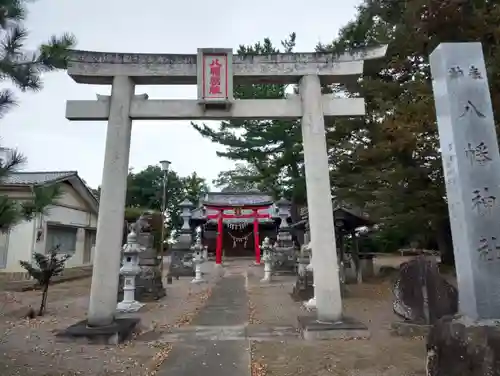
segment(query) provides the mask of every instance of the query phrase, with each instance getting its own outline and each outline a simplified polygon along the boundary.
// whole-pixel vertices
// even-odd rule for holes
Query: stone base
[[[146,273],[136,278],[136,299],[142,302],[155,301],[160,299],[166,296],[166,291],[163,285],[161,274],[161,271],[154,266],[154,274]]]
[[[172,250],[171,255],[171,262],[169,266],[169,270],[168,274],[178,279],[180,277],[195,277],[195,272],[193,266],[191,263],[192,259],[192,252],[189,248],[191,244],[187,244],[185,249],[178,249]]]
[[[174,267],[170,267],[168,273],[172,276],[177,278],[175,279],[179,279],[179,277],[192,277],[195,275],[195,271],[192,267],[184,266],[176,266]]]
[[[306,310],[310,311],[315,310],[317,306],[316,301],[316,299],[313,295],[313,297],[303,303],[303,306]]]
[[[225,272],[225,270],[223,264],[215,264],[214,269],[214,274],[216,277],[220,277],[224,276]]]
[[[149,302],[158,300],[166,296],[166,290],[163,285],[161,277],[161,273],[159,269],[152,269],[152,273],[149,273],[145,275],[140,275],[136,277],[136,283],[135,298],[140,302]],[[120,276],[119,283],[119,289],[117,297],[117,302],[123,301],[123,276]]]
[[[117,312],[126,313],[130,313],[137,312],[146,304],[141,303],[137,301],[127,302],[122,302],[124,301],[117,303]]]
[[[427,376],[445,376],[500,376],[500,368],[498,364],[500,357],[500,326],[498,321],[489,320],[477,322],[462,316],[449,316],[439,320],[430,330],[427,343]]]
[[[115,345],[123,342],[129,338],[135,330],[140,321],[138,318],[121,318],[115,320],[112,324],[104,327],[89,327],[86,320],[79,322],[56,334],[57,339],[63,339],[76,341],[81,340],[91,344],[113,344]]]
[[[431,328],[431,325],[425,324],[421,324],[405,321],[396,321],[391,324],[391,334],[398,336],[407,337],[418,337],[423,336],[423,337],[427,336]]]
[[[194,278],[191,282],[193,284],[199,284],[204,283],[207,281],[203,279],[198,279]]]
[[[306,285],[299,280],[295,285],[291,294],[293,300],[297,302],[301,302],[306,301],[310,299],[314,296],[314,287],[311,285]]]
[[[307,316],[299,316],[298,319],[299,327],[302,337],[306,340],[317,340],[340,339],[356,339],[369,338],[370,334],[367,327],[359,321],[349,317],[343,317],[340,321],[334,322],[328,322],[318,321],[315,315],[311,315]]]

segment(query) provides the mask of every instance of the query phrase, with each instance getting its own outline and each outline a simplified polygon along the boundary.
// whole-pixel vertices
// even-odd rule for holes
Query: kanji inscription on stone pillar
[[[201,104],[214,104],[229,105],[233,99],[232,49],[224,49],[204,48],[198,49],[197,66],[198,98]]]

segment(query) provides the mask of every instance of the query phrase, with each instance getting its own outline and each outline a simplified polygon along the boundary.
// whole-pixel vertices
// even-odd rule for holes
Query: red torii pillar
[[[216,264],[221,264],[222,262],[222,256],[223,236],[223,210],[220,210],[220,211],[218,215],[217,232],[216,247]]]
[[[249,218],[253,218],[254,245],[255,253],[255,260],[256,264],[260,264],[261,260],[260,253],[260,248],[259,244],[260,240],[258,228],[259,222],[259,218],[270,218],[269,213],[261,214],[257,213],[261,209],[268,209],[268,206],[256,207],[251,207],[252,211],[252,214],[224,214],[224,210],[234,210],[234,207],[222,207],[206,205],[204,206],[208,209],[212,209],[217,210],[218,214],[207,215],[207,219],[217,219],[217,228],[216,251],[216,264],[222,264],[223,232],[223,218],[235,218],[240,219]],[[239,210],[247,208],[245,206]]]
[[[253,218],[253,226],[254,240],[255,256],[255,260],[256,264],[260,264],[261,260],[260,250],[259,241],[260,243],[259,234],[259,229],[258,224],[259,226],[258,217],[258,210],[254,208],[253,213],[254,217]]]

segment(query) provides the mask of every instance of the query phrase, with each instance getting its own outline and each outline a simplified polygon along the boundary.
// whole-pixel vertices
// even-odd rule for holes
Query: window
[[[50,250],[59,245],[59,252],[67,254],[74,254],[76,249],[76,241],[77,229],[69,227],[48,226],[47,233],[46,252],[50,251]]]

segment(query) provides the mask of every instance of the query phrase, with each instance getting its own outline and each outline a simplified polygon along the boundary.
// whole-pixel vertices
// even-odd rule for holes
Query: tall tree
[[[8,81],[22,91],[36,91],[42,88],[41,73],[66,68],[68,55],[67,51],[77,43],[72,35],[52,36],[47,43],[42,44],[35,52],[28,52],[23,49],[28,36],[28,32],[23,23],[27,14],[27,4],[32,1],[26,0],[0,0],[0,82]],[[58,186],[44,187],[38,187],[34,190],[32,199],[21,202],[15,201],[4,195],[0,195],[0,231],[6,232],[21,220],[31,220],[38,214],[43,214],[48,206],[61,195]],[[7,176],[23,165],[25,159],[18,151],[14,151],[5,159],[0,162],[0,184],[6,180]],[[0,119],[11,108],[16,104],[15,96],[12,90],[3,88],[0,92]]]
[[[207,193],[209,189],[204,178],[198,176],[196,172],[193,172],[192,174],[185,177],[181,178],[181,182],[183,187],[183,193],[185,197],[195,205],[197,205],[200,199],[201,195]]]
[[[31,220],[40,215],[46,215],[48,207],[61,197],[62,192],[58,184],[47,186],[37,186],[33,187],[31,197],[24,200],[14,200],[6,195],[0,195],[0,232],[7,232],[18,223],[23,220]],[[0,160],[0,185],[4,184],[9,175],[13,173],[25,163],[26,158],[14,149],[5,159]]]
[[[244,163],[231,171],[222,173],[218,180],[222,185],[235,184],[235,188],[252,186],[256,184],[260,188],[274,194],[277,197],[283,195],[287,196],[295,204],[302,204],[305,200],[305,191],[303,181],[303,164],[300,123],[296,121],[274,120],[234,120],[221,122],[217,129],[213,129],[206,125],[191,124],[203,136],[227,148],[224,152],[218,152],[219,156]],[[284,99],[287,94],[287,86],[276,84],[244,84],[234,86],[234,95],[236,99]],[[278,53],[279,49],[275,48],[268,37],[263,42],[248,46],[241,45],[237,51],[238,55],[267,54]],[[292,52],[295,45],[296,34],[292,33],[282,44],[284,52]],[[257,173],[253,176],[247,175],[244,179],[237,178],[239,172],[244,170],[246,165]],[[229,174],[230,180],[223,178],[223,174]]]
[[[147,210],[161,211],[162,207],[163,181],[164,173],[159,166],[149,166],[143,170],[136,173],[132,170],[129,172],[127,186],[126,207]],[[169,170],[167,174],[166,185],[166,208],[168,224],[166,238],[181,226],[180,213],[179,206],[180,202],[187,198],[195,204],[197,204],[201,194],[209,190],[204,179],[199,176],[194,172],[186,177],[180,177],[174,170]]]
[[[234,168],[230,170],[220,172],[217,178],[213,180],[213,184],[224,191],[239,191],[244,192],[253,189],[257,189],[265,191],[267,188],[259,180],[259,172],[255,166],[245,163],[236,163]]]
[[[53,70],[66,68],[68,55],[67,50],[75,46],[76,40],[71,34],[64,34],[60,36],[51,36],[47,43],[42,44],[35,52],[28,52],[23,49],[28,36],[28,32],[23,23],[28,13],[27,4],[33,2],[32,0],[0,0],[0,72],[2,81],[9,80],[17,87],[23,91],[30,90],[36,91],[42,88],[41,74]],[[0,92],[0,116],[4,115],[8,109],[16,104],[15,96],[11,90],[3,88]]]
[[[338,52],[360,48],[376,44],[389,44],[387,56],[378,69],[367,72],[359,87],[337,87],[333,89],[350,97],[361,95],[366,98],[367,116],[363,119],[352,119],[340,120],[335,123],[335,131],[329,135],[336,141],[337,147],[331,150],[331,158],[335,167],[332,173],[338,196],[371,208],[386,226],[396,227],[417,236],[423,242],[433,239],[437,241],[446,262],[452,261],[450,236],[429,67],[428,56],[440,42],[454,42],[481,41],[484,49],[495,111],[498,116],[500,98],[499,91],[500,83],[499,66],[500,62],[498,24],[500,17],[500,7],[498,2],[484,0],[466,1],[444,0],[439,1],[417,0],[404,2],[391,0],[365,0],[359,8],[356,18],[340,31],[339,37],[329,46],[318,46],[318,50]]]

